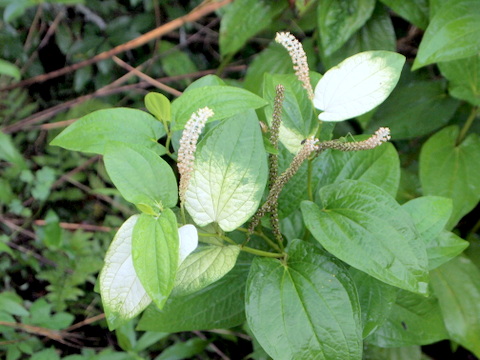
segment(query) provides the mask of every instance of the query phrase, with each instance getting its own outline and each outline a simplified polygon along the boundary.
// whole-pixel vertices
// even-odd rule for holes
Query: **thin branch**
[[[72,231],[76,230],[80,230],[92,232],[109,232],[113,229],[110,227],[102,226],[87,224],[68,223],[64,222],[60,222],[59,225],[62,228],[66,230],[70,230]],[[43,226],[47,225],[46,221],[44,220],[36,220],[35,219],[34,224],[38,226]]]
[[[24,130],[26,127],[35,125],[53,117],[59,113],[72,107],[94,98],[102,97],[124,92],[147,88],[151,86],[148,82],[143,82],[127,85],[120,87],[113,87],[112,85],[122,78],[129,76],[130,73],[125,75],[121,78],[106,86],[90,94],[84,95],[77,98],[44,110],[29,116],[11,125],[6,126],[0,130],[6,133],[13,133]],[[157,81],[164,82],[176,81],[184,79],[197,78],[210,74],[215,73],[216,70],[211,69],[188,74],[159,78]],[[237,65],[226,68],[226,70],[234,72],[245,70],[246,66],[244,65]]]
[[[183,93],[175,89],[156,80],[135,68],[133,67],[116,56],[112,56],[113,61],[123,68],[132,73],[136,75],[140,78],[144,80],[151,85],[173,95],[178,97]]]
[[[217,2],[211,2],[207,0],[189,13],[140,36],[132,40],[101,53],[89,59],[80,62],[54,71],[49,73],[36,76],[7,86],[0,89],[0,91],[4,91],[11,90],[15,88],[28,86],[32,84],[46,81],[66,74],[96,63],[100,61],[108,59],[120,53],[134,49],[162,36],[186,24],[197,20],[226,5],[234,0],[224,0]]]

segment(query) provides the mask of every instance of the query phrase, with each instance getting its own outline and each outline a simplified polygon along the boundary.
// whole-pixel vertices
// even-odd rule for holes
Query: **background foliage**
[[[364,50],[396,50],[408,58],[398,87],[379,108],[353,121],[340,123],[335,128],[336,135],[370,133],[380,126],[390,126],[394,144],[400,154],[401,174],[388,167],[393,149],[386,146],[371,152],[377,169],[362,172],[362,163],[354,154],[324,153],[324,167],[339,166],[318,181],[328,184],[337,179],[365,178],[389,189],[388,183],[401,182],[396,197],[406,212],[420,208],[407,202],[424,194],[433,196],[422,204],[424,212],[412,214],[418,220],[425,213],[436,219],[425,231],[437,234],[446,225],[441,237],[431,236],[454,256],[468,246],[463,255],[431,271],[431,284],[439,301],[403,291],[391,305],[394,310],[376,308],[375,316],[386,318],[384,325],[373,334],[364,356],[369,359],[411,359],[432,358],[471,359],[480,354],[480,248],[478,210],[480,195],[480,146],[477,108],[480,103],[480,24],[480,2],[473,0],[369,0],[267,1],[241,0],[205,3],[218,9],[204,12],[199,1],[126,0],[63,0],[51,1],[23,0],[0,0],[0,120],[0,281],[0,356],[10,359],[97,359],[268,358],[245,326],[229,327],[243,322],[244,312],[222,314],[216,331],[180,332],[197,326],[198,316],[183,324],[165,316],[162,333],[148,321],[148,309],[138,332],[134,321],[109,334],[95,285],[104,254],[118,226],[135,211],[115,190],[99,156],[71,152],[47,145],[65,126],[96,109],[125,106],[144,110],[144,95],[149,91],[159,91],[174,99],[197,78],[210,74],[220,75],[226,83],[263,96],[263,84],[292,72],[289,54],[272,41],[277,31],[289,30],[302,40],[312,69],[322,73],[349,56]],[[295,227],[296,189],[303,187],[301,169],[280,197],[286,228]],[[232,301],[237,298],[248,271],[241,258],[237,267],[220,281],[232,287]],[[176,104],[171,111],[188,114],[215,101],[215,90],[210,94],[202,90],[198,103]],[[415,337],[392,335],[402,331],[404,319],[415,319]],[[164,29],[161,35],[144,42],[131,42],[154,28]],[[66,69],[60,77],[35,78],[83,61],[84,66]],[[389,298],[389,288],[378,284],[378,297]],[[255,266],[267,269],[275,266],[267,261],[256,261]],[[187,15],[187,23],[161,27]],[[397,319],[387,314],[398,314],[405,306],[412,310]],[[239,90],[235,96],[245,102],[254,101]],[[355,281],[370,281],[359,272],[353,274]],[[197,300],[201,306],[209,306],[213,297]],[[177,311],[190,312],[188,304],[177,304]],[[296,243],[295,253],[299,256],[307,251]],[[440,196],[453,200],[447,205]],[[234,103],[228,110],[235,114]],[[443,319],[432,314],[442,313]]]

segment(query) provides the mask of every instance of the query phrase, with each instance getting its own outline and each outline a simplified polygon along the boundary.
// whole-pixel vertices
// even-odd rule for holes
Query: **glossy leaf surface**
[[[377,3],[371,17],[368,20],[358,31],[354,33],[346,43],[332,54],[323,58],[326,67],[329,68],[339,63],[348,57],[361,52],[372,50],[379,50],[396,51],[396,40],[394,28],[390,17],[387,10],[383,4]]]
[[[435,14],[427,28],[420,45],[417,56],[411,70],[415,70],[421,67],[435,62],[448,61],[459,59],[475,55],[480,51],[480,38],[478,35],[480,32],[480,3],[476,0],[451,0],[443,5]]]
[[[266,185],[267,177],[267,160],[257,116],[251,110],[220,123],[205,136],[197,146],[194,170],[186,194],[185,206],[197,225],[202,226],[215,222],[225,231],[232,231],[249,219],[257,209]]]
[[[245,321],[244,304],[245,283],[250,268],[249,263],[242,262],[234,267],[229,273],[219,280],[199,291],[186,296],[170,298],[161,311],[153,306],[147,308],[138,325],[138,330],[172,332],[202,330],[224,328],[230,328],[239,325]]]
[[[171,120],[171,106],[170,102],[167,97],[166,98],[163,94],[151,92],[145,96],[145,105],[148,111],[154,115],[158,120],[162,120],[169,121]]]
[[[443,265],[431,273],[432,277],[431,282],[435,294],[438,298],[447,330],[452,339],[471,351],[478,357],[480,354],[480,321],[480,271],[470,259],[464,256],[460,256]]]
[[[425,30],[429,22],[429,5],[428,0],[404,0],[400,1],[392,0],[380,0],[384,3],[395,12],[405,19],[421,29]]]
[[[390,195],[373,184],[350,180],[321,188],[319,193],[321,208],[316,204],[308,201],[302,202],[301,207],[304,219],[307,227],[315,238],[325,249],[346,263],[388,284],[414,292],[426,294],[428,281],[426,246],[420,239],[411,218]]]
[[[399,289],[396,300],[385,323],[365,341],[384,347],[398,347],[414,345],[423,345],[432,343],[449,338],[445,328],[437,299],[433,296],[427,297],[400,290]]]
[[[395,301],[397,294],[397,289],[378,280],[370,276],[365,273],[354,268],[350,268],[349,271],[355,282],[359,298],[363,328],[363,338],[365,338],[371,334],[380,326],[385,322]]]
[[[450,95],[456,98],[467,101],[473,105],[480,106],[480,55],[475,55],[470,57],[452,61],[439,63],[439,67],[441,72],[449,81],[448,87]]]
[[[112,142],[107,145],[105,152],[104,160],[107,171],[112,181],[126,200],[133,203],[143,211],[152,215],[157,213],[160,208],[167,207],[172,207],[176,205],[178,199],[177,190],[177,181],[171,167],[153,151],[140,147],[117,142]]]
[[[371,15],[375,6],[375,0],[349,0],[351,1],[326,0],[318,4],[318,24],[323,50],[328,56],[341,47],[355,32],[362,27]]]
[[[175,123],[173,130],[182,130],[193,113],[206,106],[213,110],[214,114],[207,122],[225,119],[244,112],[250,109],[256,109],[267,105],[267,102],[258,96],[246,90],[240,88],[229,86],[206,86],[199,88],[195,88],[186,92],[172,103],[172,118]]]
[[[157,307],[162,308],[174,286],[174,282],[179,262],[179,238],[176,219],[174,213],[169,209],[165,209],[158,218],[153,216],[142,214],[135,225],[132,236],[132,254],[135,270],[141,282],[147,293]]]
[[[317,188],[336,183],[349,179],[373,183],[394,197],[397,191],[400,179],[400,163],[397,151],[392,144],[388,143],[374,149],[366,151],[345,152],[334,150],[328,150],[322,153],[315,161],[315,176],[318,180]]]
[[[280,128],[279,138],[283,145],[292,153],[296,154],[302,146],[301,142],[308,137],[314,135],[318,126],[318,121],[315,115],[315,110],[310,99],[309,99],[306,91],[302,86],[302,84],[294,74],[266,74],[264,80],[264,98],[270,103],[264,109],[269,124],[271,125],[274,101],[276,94],[275,88],[279,83],[285,87],[282,116],[282,122]],[[311,72],[310,76],[312,84],[316,84],[319,80],[321,76],[319,74]]]
[[[441,81],[419,81],[417,82],[409,82],[408,85],[396,88],[385,102],[381,104],[375,113],[371,122],[368,126],[367,131],[374,132],[379,126],[386,126],[390,128],[393,139],[408,139],[428,134],[448,123],[459,106],[459,102],[447,95],[445,83]]]
[[[131,144],[137,144],[152,150],[156,150],[160,149],[157,140],[165,135],[163,125],[152,116],[146,112],[134,109],[124,108],[114,108],[95,111],[79,119],[60,133],[50,144],[72,150],[101,154],[105,153],[107,143],[111,141],[116,141]]]
[[[252,264],[248,280],[245,300],[247,320],[251,330],[265,351],[275,359],[361,359],[362,351],[360,309],[357,296],[353,282],[347,270],[332,257],[315,247],[299,240],[294,240],[289,247],[289,255],[287,265],[276,259],[256,258]]]
[[[239,50],[246,44],[246,42],[260,31],[268,27],[272,21],[287,5],[286,3],[266,0],[239,0],[234,2],[227,8],[221,22],[219,44],[222,56],[236,53]]]
[[[228,273],[234,266],[240,251],[238,246],[233,245],[231,246],[205,246],[189,256],[186,259],[180,266],[178,270],[173,292],[174,296],[184,296],[202,289],[220,279]]]
[[[451,229],[462,217],[474,208],[480,199],[480,157],[480,139],[478,135],[474,134],[469,135],[460,145],[455,144],[460,130],[452,125],[440,131],[431,137],[423,146],[420,155],[420,180],[425,195],[433,195],[451,198],[453,202],[453,212],[446,229]]]

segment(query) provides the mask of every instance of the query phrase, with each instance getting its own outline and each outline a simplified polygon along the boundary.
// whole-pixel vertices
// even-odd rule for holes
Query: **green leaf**
[[[365,338],[374,332],[378,327],[384,323],[395,301],[397,294],[397,289],[380,281],[379,281],[363,272],[350,267],[349,271],[352,277],[355,282],[359,298],[363,328],[363,338]]]
[[[302,202],[301,207],[306,226],[315,238],[328,251],[346,263],[388,284],[414,292],[426,295],[428,279],[425,244],[419,240],[415,227],[410,217],[390,195],[375,185],[359,181],[347,180],[340,183],[323,187],[319,192],[320,201],[322,209],[312,202],[306,201]]]
[[[296,239],[289,246],[288,264],[276,259],[262,258],[255,258],[250,271],[245,299],[247,320],[251,330],[265,351],[275,359],[361,359],[362,350],[360,308],[354,284],[347,270],[336,260],[320,249]]]
[[[132,250],[133,264],[138,277],[145,290],[157,307],[161,309],[167,300],[173,288],[176,274],[179,263],[179,238],[175,214],[169,209],[165,209],[158,218],[144,214],[140,215],[137,222],[134,227],[132,237]]]
[[[224,231],[232,231],[249,219],[257,209],[265,188],[268,174],[266,154],[257,117],[254,111],[250,110],[220,123],[208,133],[204,137],[198,145],[195,157],[195,164],[185,198],[185,206],[195,223],[202,227],[216,221]]]
[[[209,118],[208,122],[225,119],[244,112],[249,109],[256,109],[264,106],[268,103],[258,96],[244,89],[228,86],[205,86],[203,87],[194,89],[186,92],[172,103],[172,118],[175,122],[174,130],[178,130],[183,129],[185,125],[193,113],[206,106],[213,110],[214,116]]]
[[[227,246],[215,246],[206,246],[200,249],[186,258],[177,271],[177,275],[173,292],[173,296],[184,296],[202,289],[220,279],[228,273],[234,266],[240,251],[239,247],[235,245]]]
[[[138,277],[135,271],[132,258],[132,235],[134,227],[140,216],[134,215],[125,221],[123,225],[118,230],[105,256],[105,264],[99,276],[100,290],[103,305],[109,329],[113,330],[124,324],[137,315],[150,304],[151,299],[147,294]]]
[[[451,126],[440,131],[431,137],[423,146],[420,155],[420,178],[424,195],[433,195],[451,198],[453,202],[453,212],[446,229],[451,229],[462,217],[473,209],[480,199],[480,157],[480,139],[478,135],[474,134],[469,135],[460,145],[456,144],[459,132],[458,126]]]
[[[448,231],[443,231],[451,215],[452,209],[452,203],[451,199],[433,196],[425,196],[409,201],[402,206],[410,215],[414,222],[419,234],[426,244],[429,263],[429,271],[448,261],[462,252],[469,244],[456,235]]]
[[[419,47],[418,53],[411,70],[415,70],[426,65],[436,62],[455,60],[475,55],[480,51],[480,38],[478,35],[480,32],[480,3],[476,0],[451,0],[442,6],[435,14],[427,28]]]
[[[417,82],[408,82],[406,86],[399,87],[393,91],[389,98],[380,106],[373,116],[373,120],[368,127],[368,131],[374,131],[380,126],[385,126],[390,128],[393,139],[408,139],[428,134],[448,123],[457,109],[459,105],[458,101],[448,96],[445,91],[445,83],[442,81],[419,81]]]
[[[287,51],[279,44],[272,42],[269,46],[255,56],[253,60],[247,69],[244,82],[244,88],[256,94],[261,95],[263,91],[264,74],[269,73],[274,74],[289,73],[293,72],[292,61]]]
[[[195,293],[181,297],[171,297],[161,311],[153,306],[148,307],[138,324],[137,329],[143,331],[153,331],[174,332],[200,330],[214,329],[219,328],[230,328],[239,325],[244,322],[245,318],[244,311],[244,300],[245,284],[250,265],[242,262],[238,264],[228,273],[224,277],[205,288]]]
[[[222,19],[220,27],[220,33],[219,44],[222,57],[235,53],[243,47],[249,39],[265,28],[269,27],[274,18],[286,8],[287,3],[283,2],[274,2],[266,0],[236,0],[234,3],[227,7]]]
[[[396,40],[394,28],[389,14],[382,3],[377,3],[370,19],[358,31],[354,33],[346,43],[336,51],[329,56],[324,56],[323,61],[327,69],[339,63],[345,59],[355,54],[370,50],[379,50],[396,51]]]
[[[193,338],[183,342],[178,342],[170,346],[163,350],[161,354],[154,359],[157,360],[180,360],[192,358],[196,355],[201,353],[206,348],[210,341],[198,338]]]
[[[171,77],[185,74],[194,73],[198,71],[198,69],[194,61],[190,57],[186,50],[180,50],[175,44],[165,41],[160,41],[158,49],[160,56],[160,61],[162,68],[163,72],[167,75]],[[191,81],[188,77],[179,81],[183,85],[188,85]]]
[[[156,214],[158,210],[167,207],[172,207],[176,205],[178,199],[177,190],[177,181],[171,167],[153,151],[138,146],[130,145],[118,142],[111,142],[106,146],[104,160],[106,169],[112,181],[126,200],[133,203],[143,211],[150,214]]]
[[[365,346],[364,359],[373,360],[427,360],[422,356],[421,346],[414,346],[395,348],[385,348],[377,347],[370,344]]]
[[[27,165],[22,155],[16,148],[10,136],[0,131],[0,160],[4,160],[13,164],[17,166],[21,169],[26,169]]]
[[[393,52],[383,51],[366,51],[347,58],[341,63],[326,72],[315,88],[315,95],[313,101],[315,107],[323,111],[319,116],[320,121],[341,121],[361,115],[371,110],[383,102],[390,94],[399,80],[400,74],[405,61],[405,56]]]
[[[431,242],[442,232],[450,217],[452,210],[452,203],[451,199],[434,196],[424,196],[409,201],[401,206],[402,208],[407,211],[410,215],[419,233],[420,237],[424,240],[428,247]]]
[[[392,144],[387,143],[368,151],[346,152],[332,150],[328,150],[324,152],[315,160],[314,173],[318,179],[318,184],[315,188],[321,188],[327,185],[337,183],[348,179],[369,182],[381,188],[392,196],[396,195],[400,179],[400,163],[397,151]]]
[[[57,248],[61,246],[62,238],[62,230],[59,224],[60,220],[57,214],[51,209],[47,211],[45,219],[45,225],[43,228],[43,236],[40,238],[47,247]]]
[[[21,75],[20,70],[17,66],[11,63],[4,60],[0,59],[0,74],[5,75],[12,77],[17,81],[21,79]]]
[[[185,89],[184,93],[188,92],[192,90],[197,89],[204,87],[211,86],[226,86],[225,82],[222,79],[215,75],[206,75],[196,80]]]
[[[14,1],[10,1],[6,7],[3,13],[3,18],[6,24],[7,23],[12,22],[23,15],[28,8],[35,5],[36,4],[31,1],[33,0],[18,0]]]
[[[440,234],[428,244],[427,250],[427,254],[429,259],[429,268],[430,270],[434,269],[447,262],[454,258],[460,254],[468,247],[470,243],[462,239],[454,233],[448,231],[444,231]]]
[[[472,352],[478,357],[480,357],[480,321],[480,270],[474,265],[470,259],[464,256],[460,256],[431,272],[431,283],[433,290],[439,301],[445,324],[451,339],[455,341]]]
[[[328,56],[338,49],[355,33],[361,28],[370,17],[375,7],[375,0],[326,0],[318,3],[318,25],[323,52]]]
[[[31,360],[60,360],[60,357],[57,352],[55,348],[51,348],[47,349],[44,349],[40,351],[37,352],[30,357]]]
[[[134,109],[122,108],[98,110],[79,119],[60,133],[51,143],[50,145],[60,146],[66,149],[100,154],[104,155],[106,144],[110,141],[115,141],[141,145],[152,150],[159,149],[158,139],[165,135],[163,125],[152,116],[146,112]]]
[[[266,74],[264,78],[264,86],[263,97],[270,103],[264,110],[268,121],[271,126],[274,105],[274,101],[276,94],[275,88],[279,83],[285,87],[282,116],[282,121],[279,132],[279,138],[283,145],[292,153],[296,153],[301,149],[303,140],[315,134],[318,127],[318,122],[315,116],[315,111],[305,89],[302,86],[302,84],[294,74]],[[319,74],[311,72],[310,75],[312,85],[318,83],[321,77]]]
[[[380,0],[384,3],[399,15],[411,23],[423,30],[425,30],[428,24],[429,20],[429,5],[428,0],[404,0],[400,1],[392,0]]]
[[[475,55],[470,57],[453,61],[439,63],[438,65],[443,76],[447,78],[449,81],[448,87],[450,95],[456,98],[467,101],[476,106],[480,106],[480,55]]]
[[[163,120],[167,122],[171,120],[171,105],[169,99],[162,94],[150,92],[145,97],[145,105],[148,111],[154,115],[157,119],[161,121]]]
[[[74,90],[79,93],[85,91],[86,91],[87,84],[91,82],[92,81],[93,73],[93,68],[90,64],[90,66],[85,66],[75,71],[74,76]]]
[[[400,167],[398,155],[393,145],[385,144],[369,151],[345,152],[333,150],[327,150],[313,161],[312,190],[347,179],[359,180],[375,184],[393,196],[396,194],[400,177]],[[284,187],[279,198],[279,218],[284,218],[299,207],[301,201],[308,198],[308,164],[304,163],[293,177]],[[279,167],[282,172],[288,167],[294,156],[280,146],[279,157]]]
[[[24,317],[29,315],[29,312],[23,307],[22,302],[22,298],[16,294],[12,292],[3,290],[0,294],[0,311],[10,314]]]
[[[365,341],[378,346],[387,347],[398,347],[414,345],[424,345],[436,342],[448,338],[443,321],[442,315],[436,298],[432,296],[426,297],[399,289],[396,301],[392,308],[386,321],[378,330],[365,340]]]

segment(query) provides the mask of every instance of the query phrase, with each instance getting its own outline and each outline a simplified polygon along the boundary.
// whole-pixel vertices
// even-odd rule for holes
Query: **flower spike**
[[[302,45],[293,35],[288,32],[281,32],[276,35],[275,41],[283,46],[288,51],[293,63],[293,68],[297,77],[302,83],[302,85],[307,92],[310,100],[314,99],[314,93],[310,81],[309,72],[309,68],[307,60],[307,57]]]
[[[190,117],[185,126],[180,143],[180,147],[178,153],[178,169],[180,176],[179,194],[181,206],[183,206],[186,191],[188,187],[193,170],[193,168],[195,157],[195,153],[199,136],[203,129],[208,119],[214,115],[214,113],[210,108],[206,107],[200,109]]]

